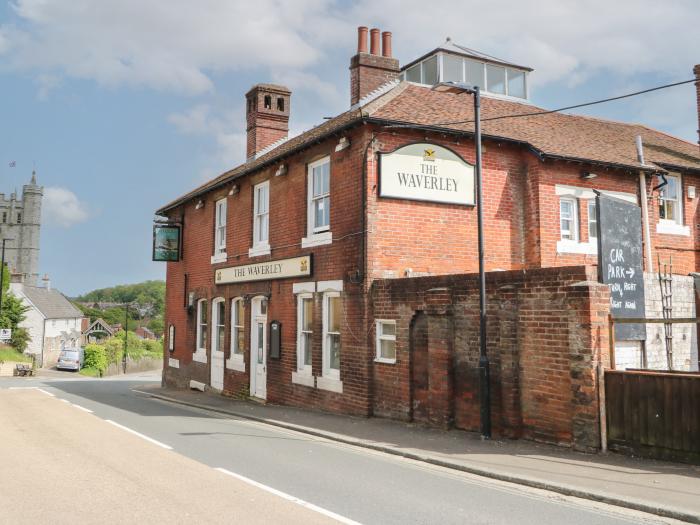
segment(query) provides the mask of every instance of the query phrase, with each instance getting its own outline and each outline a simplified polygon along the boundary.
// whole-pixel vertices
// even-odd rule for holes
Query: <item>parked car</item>
[[[64,369],[78,371],[83,367],[84,361],[84,348],[71,348],[62,350],[60,353],[57,364],[57,369]]]

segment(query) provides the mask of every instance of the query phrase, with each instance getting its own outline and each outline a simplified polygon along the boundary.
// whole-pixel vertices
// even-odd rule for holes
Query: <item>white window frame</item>
[[[198,362],[207,363],[206,346],[207,323],[201,323],[202,313],[202,306],[208,307],[208,299],[202,298],[197,301],[196,316],[196,332],[195,351],[193,355],[193,360]],[[203,347],[199,347],[203,334],[205,339]],[[204,330],[202,329],[204,324]]]
[[[330,334],[335,334],[335,332],[328,332],[330,312],[329,306],[331,298],[338,298],[340,301],[341,294],[337,291],[328,291],[323,294],[323,309],[322,321],[323,329],[322,333],[323,337],[322,346],[322,377],[336,380],[340,380],[340,370],[331,368],[330,365],[330,346],[328,343]],[[339,338],[340,336],[340,332],[338,332]]]
[[[269,243],[270,223],[270,186],[269,180],[253,186],[253,243],[252,247],[249,251],[249,256],[269,255],[271,251]],[[258,202],[259,202],[258,195],[265,188],[267,199],[267,208],[265,212],[260,213]],[[266,240],[259,240],[262,229],[260,228],[261,218],[266,215],[265,227],[266,225]]]
[[[312,376],[312,364],[304,364],[303,339],[304,341],[303,335],[306,333],[310,333],[313,338],[313,312],[312,315],[312,329],[310,332],[303,330],[304,322],[304,315],[303,302],[306,300],[311,300],[313,306],[313,293],[301,293],[297,295],[297,373]],[[309,354],[312,355],[312,350],[313,346],[312,343],[308,350]]]
[[[596,204],[596,199],[591,199],[587,201],[587,209],[588,215],[587,228],[589,243],[597,242],[597,227]],[[591,235],[591,227],[593,222],[596,226],[595,230],[595,235]]]
[[[318,246],[332,243],[332,235],[330,221],[331,199],[331,194],[330,187],[332,174],[331,173],[330,156],[326,156],[309,164],[307,168],[307,236],[302,239],[302,248]],[[327,194],[323,194],[320,198],[328,198],[329,214],[329,224],[318,227],[315,226],[315,215],[313,206],[315,199],[313,195],[313,169],[328,163],[329,167],[329,190]]]
[[[230,354],[226,364],[227,368],[238,371],[245,372],[245,360],[246,348],[238,348],[238,343],[237,330],[240,328],[245,335],[245,311],[240,319],[237,318],[238,304],[243,304],[245,310],[245,305],[243,297],[235,297],[230,302],[230,346]]]
[[[214,254],[211,259],[211,263],[224,262],[227,260],[226,249],[227,215],[227,198],[219,199],[215,204],[214,238]]]
[[[560,240],[564,241],[577,243],[579,240],[579,230],[578,207],[578,202],[576,198],[568,197],[560,197],[559,202],[559,218]],[[570,220],[571,224],[571,229],[569,230],[571,238],[564,237],[564,231],[562,223],[563,222],[562,213],[562,203],[566,203],[564,202],[570,203],[572,211]]]
[[[376,362],[392,364],[396,363],[396,320],[380,319],[375,319],[375,339],[376,353],[375,360]],[[394,344],[394,357],[392,358],[385,357],[381,355],[381,341],[392,341]],[[394,335],[390,335],[384,334],[383,326],[390,324],[394,326]]]
[[[222,297],[218,297],[212,300],[211,307],[210,323],[211,327],[211,348],[212,352],[224,352],[226,327],[225,304],[225,299]],[[219,347],[219,342],[218,333],[219,327],[223,327],[224,339],[221,343],[221,347]],[[224,303],[224,314],[223,319],[219,319],[218,305]]]
[[[659,220],[657,224],[657,233],[675,235],[690,236],[690,227],[684,224],[684,201],[683,182],[680,174],[676,173],[672,174],[665,174],[666,179],[674,178],[677,182],[678,191],[677,200],[665,199],[661,197],[662,188],[659,194],[659,200],[660,204],[664,201],[671,201],[677,203],[677,216],[672,219],[662,219],[659,214]]]

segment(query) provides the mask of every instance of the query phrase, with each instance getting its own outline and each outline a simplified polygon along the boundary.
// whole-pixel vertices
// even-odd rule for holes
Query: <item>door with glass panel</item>
[[[221,298],[213,300],[212,309],[212,336],[211,359],[211,369],[210,384],[213,389],[223,390],[224,382],[224,348],[225,326],[225,300]]]
[[[263,297],[257,297],[252,300],[251,317],[251,332],[250,336],[251,344],[251,374],[250,378],[251,382],[250,389],[252,395],[261,399],[266,399],[266,375],[267,353],[267,299]]]

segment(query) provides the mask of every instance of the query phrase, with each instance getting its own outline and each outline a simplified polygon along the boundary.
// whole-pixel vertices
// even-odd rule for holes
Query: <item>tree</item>
[[[0,328],[8,328],[12,329],[13,333],[11,344],[14,348],[20,352],[24,352],[31,338],[26,330],[17,326],[24,320],[26,311],[29,309],[22,304],[21,300],[10,293],[9,289],[10,281],[9,269],[5,266],[2,270],[4,274],[3,279],[3,286],[0,292],[2,295],[2,309],[0,312]]]

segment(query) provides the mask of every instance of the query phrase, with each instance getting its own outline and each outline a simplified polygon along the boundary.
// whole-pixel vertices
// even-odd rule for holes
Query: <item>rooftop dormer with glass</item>
[[[492,94],[511,97],[519,99],[528,99],[528,73],[532,72],[531,68],[514,64],[454,43],[449,37],[444,44],[416,60],[411,62],[401,69],[401,79],[429,86],[448,81],[463,82],[480,87],[482,91]]]

